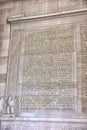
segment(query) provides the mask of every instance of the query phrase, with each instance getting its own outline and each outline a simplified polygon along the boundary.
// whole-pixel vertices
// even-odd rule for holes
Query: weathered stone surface
[[[34,129],[41,130],[86,130],[87,128],[87,121],[84,122],[86,123],[81,122],[82,120],[77,121],[77,123],[74,122],[76,121],[70,120],[62,120],[62,121],[55,119],[57,120],[53,119],[46,119],[48,120],[44,119],[44,120],[39,118],[39,121],[37,117],[37,121],[34,120],[36,119],[30,119],[32,120],[26,119],[22,120],[22,118],[17,119],[16,117],[15,120],[17,121],[16,123],[12,117],[12,121],[9,120],[9,123],[8,120],[1,123],[1,127],[2,129],[0,130],[9,130],[7,129],[11,130],[15,130],[13,129],[18,130],[36,130]],[[23,121],[25,123],[20,123]],[[27,122],[29,123],[26,123]]]
[[[73,75],[72,70],[73,72],[73,59],[72,61],[74,47],[74,43],[73,38],[74,40],[74,35],[73,26],[71,25],[59,25],[51,28],[49,27],[39,31],[38,30],[34,32],[28,34],[25,38],[24,57],[23,77],[22,92],[22,109],[27,109],[25,110],[32,109],[57,109],[58,111],[62,110],[63,111],[73,111],[73,80],[72,82]]]
[[[86,130],[87,128],[86,123],[87,125],[86,117],[87,119],[87,76],[86,69],[87,71],[86,59],[87,55],[86,54],[87,46],[86,48],[87,40],[87,1],[85,0],[36,0],[17,0],[7,1],[3,0],[3,2],[0,6],[0,97],[3,96],[6,101],[8,96],[12,95],[12,97],[17,96],[19,100],[20,116],[23,117],[15,118],[16,117],[10,118],[10,116],[15,116],[13,109],[15,112],[15,106],[14,100],[11,99],[11,104],[13,100],[13,103],[11,113],[14,113],[13,115],[7,114],[4,118],[0,117],[0,124],[1,130],[31,130],[35,129],[40,130],[59,130]],[[8,16],[10,18],[8,24],[7,20]],[[35,117],[34,120],[31,121],[31,117]],[[70,123],[70,118],[74,118],[72,120]],[[61,119],[59,122],[59,117]],[[50,117],[50,120],[47,118]],[[39,117],[43,117],[42,119]]]
[[[83,113],[87,113],[87,23],[83,25],[81,25],[81,55],[82,53],[81,57],[81,61],[82,65],[81,68],[82,74],[81,72],[82,76],[82,81],[81,79],[82,84],[81,82],[82,86],[81,85],[82,89],[81,87],[82,94],[81,92],[82,98],[82,109]]]

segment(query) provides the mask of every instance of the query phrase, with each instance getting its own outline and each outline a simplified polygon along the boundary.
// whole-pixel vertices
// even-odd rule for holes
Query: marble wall
[[[7,21],[8,16],[15,15],[23,14],[27,16],[27,15],[29,16],[33,15],[32,16],[36,15],[52,13],[56,12],[60,12],[66,10],[70,10],[86,8],[87,7],[87,3],[86,0],[66,0],[65,2],[62,0],[36,0],[38,1],[34,0],[24,0],[16,1],[12,0],[14,1],[9,1],[4,3],[2,2],[1,1],[0,8],[0,89],[1,87],[0,95],[3,96],[4,94],[6,82],[7,68],[8,53],[9,45],[10,30],[10,26]]]
[[[86,63],[87,53],[87,5],[87,0],[14,0],[10,1],[6,2],[1,2],[0,5],[0,97],[4,96],[6,102],[8,105],[9,95],[16,96],[19,98],[19,106],[15,106],[19,108],[15,115],[14,114],[13,110],[9,110],[11,109],[5,105],[5,117],[0,117],[1,123],[1,130],[34,130],[32,129],[39,130],[87,130],[87,119],[86,121],[87,115],[87,71],[86,73],[87,67]],[[17,116],[18,111],[20,114],[20,118],[10,118],[10,116]],[[45,120],[48,118],[55,118],[52,120]],[[59,121],[60,117],[62,119],[66,119],[66,121],[64,120]],[[34,120],[30,120],[33,116]],[[14,115],[8,115],[12,113]],[[42,121],[40,120],[42,116]],[[34,122],[37,120],[36,124]],[[70,123],[70,119],[72,119]]]

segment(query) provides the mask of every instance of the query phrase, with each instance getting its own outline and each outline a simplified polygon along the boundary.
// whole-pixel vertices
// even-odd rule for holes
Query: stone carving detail
[[[19,114],[19,101],[17,96],[14,97],[10,95],[10,97],[9,95],[7,99],[6,99],[3,97],[0,98],[0,116],[4,116],[2,115],[6,116],[4,115],[9,116],[18,116]]]
[[[72,126],[73,124],[67,126],[64,125],[66,124],[62,124],[62,127],[59,123],[57,124],[53,123],[56,125],[52,125],[49,123],[43,123],[39,124],[39,123],[34,125],[34,124],[31,123],[30,125],[29,121],[27,125],[27,123],[22,124],[24,123],[20,124],[22,123],[14,125],[14,122],[13,124],[8,126],[9,125],[5,126],[4,127],[3,125],[1,130],[87,130],[87,126],[85,126],[85,124],[81,126],[80,127],[78,123],[77,126],[72,127],[74,126]]]
[[[24,61],[23,66],[24,64],[23,71],[23,75],[22,80],[23,78],[22,97],[22,104],[22,110],[27,111],[25,110],[36,109],[44,109],[42,108],[49,109],[55,109],[59,111],[67,111],[72,112],[74,107],[73,104],[74,103],[73,98],[73,83],[72,79],[73,75],[72,70],[73,72],[73,59],[72,61],[74,46],[74,40],[73,42],[74,36],[74,26],[70,24],[71,25],[59,25],[55,27],[55,26],[51,28],[52,27],[45,28],[44,26],[44,29],[31,32],[26,32],[25,41]]]
[[[83,24],[85,25],[81,25],[81,81],[82,79],[81,84],[81,89],[82,87],[81,91],[82,103],[82,111],[83,113],[87,113],[87,24]]]
[[[8,96],[7,102],[7,106],[6,110],[7,114],[11,115],[12,116],[18,116],[19,112],[19,102],[17,96],[14,97],[10,95],[11,96]]]

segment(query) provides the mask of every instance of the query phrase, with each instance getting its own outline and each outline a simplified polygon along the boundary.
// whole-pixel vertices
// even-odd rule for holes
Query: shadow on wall
[[[0,8],[0,55],[1,57],[2,49],[3,38],[4,30],[3,17],[3,15],[4,15],[2,10]]]
[[[87,4],[87,0],[83,0],[83,4]]]
[[[2,49],[3,37],[2,39],[3,35],[1,31],[0,32],[0,60],[1,58]],[[1,64],[1,59],[0,62]]]
[[[13,1],[11,0],[0,0],[0,3],[4,3],[9,1]]]
[[[7,128],[2,128],[2,130],[11,130],[11,128],[9,127],[5,127]]]

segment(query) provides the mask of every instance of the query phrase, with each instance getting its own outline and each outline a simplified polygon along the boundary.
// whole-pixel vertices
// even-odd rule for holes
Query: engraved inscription
[[[83,25],[81,27],[81,81],[82,81],[81,83],[82,87],[81,85],[82,90],[81,88],[82,103],[82,111],[83,113],[87,113],[87,24]]]
[[[58,26],[50,27],[36,31],[31,32],[27,32],[27,34],[25,37],[24,63],[22,64],[24,65],[23,69],[23,73],[22,80],[23,78],[22,90],[21,103],[21,107],[23,110],[36,109],[55,109],[63,111],[73,111],[73,84],[73,59],[74,43],[73,38],[74,40],[74,29],[73,25],[60,25]]]

